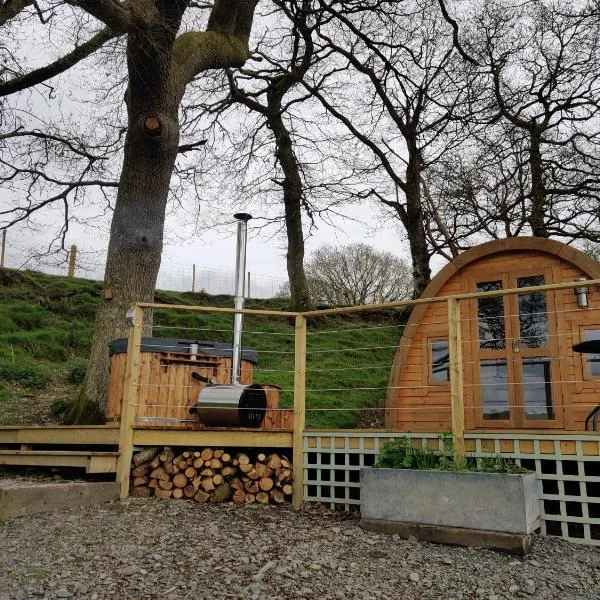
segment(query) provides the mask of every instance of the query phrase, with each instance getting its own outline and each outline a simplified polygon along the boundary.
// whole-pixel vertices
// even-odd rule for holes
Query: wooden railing
[[[178,305],[167,305],[155,303],[137,303],[134,308],[134,323],[129,330],[124,393],[119,438],[120,455],[117,470],[117,478],[120,484],[122,498],[128,495],[130,467],[133,447],[140,366],[140,358],[144,311],[150,309],[164,309],[187,312],[239,314],[295,319],[293,408],[294,416],[292,440],[294,465],[303,465],[303,436],[305,428],[305,418],[307,330],[307,321],[312,317],[322,317],[378,310],[408,308],[442,302],[447,303],[450,376],[450,385],[452,433],[454,440],[454,450],[457,456],[463,456],[465,451],[465,407],[464,402],[461,327],[461,303],[468,300],[518,294],[562,290],[585,286],[589,288],[600,285],[600,279],[502,290],[488,292],[468,293],[388,303],[310,311],[302,313],[293,312]],[[303,478],[303,468],[295,468],[293,506],[300,506],[302,502]]]

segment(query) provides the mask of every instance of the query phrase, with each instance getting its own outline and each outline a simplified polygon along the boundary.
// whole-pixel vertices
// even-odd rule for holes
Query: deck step
[[[116,472],[117,461],[119,452],[72,451],[38,450],[22,450],[0,450],[0,465],[58,467],[84,467],[87,473],[111,473]]]

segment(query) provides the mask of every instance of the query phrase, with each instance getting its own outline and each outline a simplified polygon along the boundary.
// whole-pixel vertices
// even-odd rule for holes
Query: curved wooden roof
[[[487,242],[472,248],[461,254],[439,271],[422,293],[421,298],[435,297],[454,274],[471,263],[495,254],[512,251],[535,251],[556,256],[574,265],[593,279],[600,279],[600,263],[594,260],[579,250],[557,241],[545,238],[529,237],[513,237],[504,239]],[[393,400],[394,394],[390,394],[390,390],[398,385],[401,367],[409,350],[413,337],[429,305],[423,304],[415,306],[408,320],[395,355],[389,380],[386,404]]]

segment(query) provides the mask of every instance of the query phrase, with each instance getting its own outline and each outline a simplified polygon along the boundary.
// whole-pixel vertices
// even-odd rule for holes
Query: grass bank
[[[6,270],[0,270],[0,424],[41,423],[58,419],[62,410],[76,395],[86,369],[94,316],[100,298],[101,284],[90,280],[53,276],[35,272]],[[352,428],[369,417],[369,410],[382,405],[390,367],[402,328],[403,316],[400,311],[373,312],[309,320],[307,368],[307,424],[311,427]],[[294,349],[293,320],[252,316],[245,319],[244,345],[255,348],[258,353],[254,382],[278,384],[282,387],[283,406],[291,406],[292,397]],[[233,317],[223,314],[189,313],[167,309],[155,311],[153,336],[230,342]],[[156,291],[156,302],[168,304],[232,307],[231,296]],[[261,300],[249,299],[246,307],[273,310],[287,310],[286,300]]]

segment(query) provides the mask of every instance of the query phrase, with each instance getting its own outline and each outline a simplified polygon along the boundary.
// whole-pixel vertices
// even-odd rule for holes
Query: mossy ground
[[[60,277],[33,272],[20,272],[0,269],[0,424],[48,422],[56,418],[49,408],[58,400],[70,400],[76,395],[90,346],[93,321],[101,289],[101,283],[83,279]],[[403,314],[399,311],[372,311],[368,313],[309,319],[307,370],[307,425],[312,427],[349,428],[357,426],[366,410],[382,406],[391,362],[402,330]],[[245,319],[244,345],[255,348],[259,355],[254,382],[278,384],[282,387],[282,405],[291,407],[294,363],[294,319],[250,316]],[[226,314],[194,313],[163,309],[154,311],[154,336],[230,342],[233,318]],[[168,304],[232,307],[231,296],[156,291],[156,302]],[[263,300],[247,300],[246,307],[273,310],[287,310],[286,301],[281,299]]]

